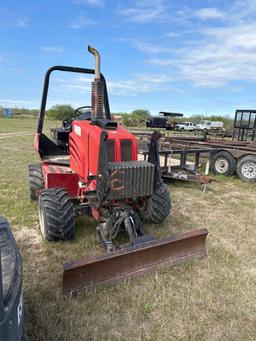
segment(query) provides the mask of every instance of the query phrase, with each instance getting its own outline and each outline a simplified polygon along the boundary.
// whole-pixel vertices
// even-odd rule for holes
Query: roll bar
[[[44,119],[47,99],[48,93],[49,84],[50,76],[53,71],[60,71],[76,73],[89,74],[95,74],[95,70],[91,69],[82,68],[78,67],[64,66],[57,65],[52,67],[48,69],[45,75],[44,82],[43,91],[41,100],[41,104],[39,114],[37,130],[37,133],[42,133]],[[104,75],[100,73],[100,77],[104,84],[104,101],[105,115],[107,119],[111,119],[109,103],[107,89],[107,87]]]

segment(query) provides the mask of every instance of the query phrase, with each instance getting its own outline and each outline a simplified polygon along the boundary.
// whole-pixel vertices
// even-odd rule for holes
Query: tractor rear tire
[[[70,200],[68,192],[64,189],[60,188],[50,188],[52,189],[47,189],[41,192],[38,199],[38,209],[40,229],[42,234],[43,238],[49,241],[63,241],[70,240],[74,239],[75,233],[75,219],[73,203]]]
[[[169,192],[167,187],[163,182],[154,192],[150,198],[146,201],[144,206],[139,212],[140,217],[142,221],[146,223],[157,224],[161,224],[167,217],[170,213],[171,209],[171,200]]]
[[[213,173],[217,175],[231,176],[235,174],[236,168],[236,161],[234,157],[228,152],[224,151],[220,151],[213,155],[210,168],[212,172]]]
[[[28,168],[29,178],[29,198],[32,202],[33,201],[37,200],[37,196],[36,191],[45,189],[44,188],[44,179],[43,177],[41,164],[29,164]]]

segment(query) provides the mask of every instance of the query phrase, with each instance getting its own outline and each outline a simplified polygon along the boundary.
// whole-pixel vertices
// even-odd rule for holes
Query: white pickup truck
[[[195,130],[195,126],[193,122],[182,122],[175,125],[175,130],[184,131],[193,131]]]
[[[219,121],[202,120],[199,124],[198,123],[195,127],[196,130],[207,131],[213,130],[220,131],[224,131],[224,126],[223,122]]]

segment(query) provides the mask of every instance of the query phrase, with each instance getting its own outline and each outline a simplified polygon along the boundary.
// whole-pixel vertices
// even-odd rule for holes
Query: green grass
[[[16,131],[34,131],[37,123],[37,118],[35,117],[28,117],[18,116],[20,117],[1,118],[0,116],[0,133],[4,133]]]
[[[255,340],[256,330],[255,318],[256,314],[256,256],[255,211],[256,188],[255,184],[244,184],[236,178],[218,178],[219,182],[209,186],[206,193],[201,192],[194,184],[175,181],[168,183],[172,196],[173,207],[172,214],[162,226],[146,226],[146,231],[153,233],[158,237],[168,236],[195,228],[208,227],[209,233],[207,244],[208,257],[202,260],[193,261],[184,265],[158,271],[144,277],[126,281],[109,287],[104,287],[81,293],[76,297],[68,300],[64,299],[61,292],[63,263],[90,254],[101,254],[101,250],[95,230],[96,224],[83,218],[78,219],[76,239],[72,242],[52,244],[42,241],[38,228],[37,205],[28,201],[27,190],[27,163],[38,161],[33,146],[33,134],[24,136],[14,136],[0,140],[0,213],[8,219],[11,224],[23,258],[23,268],[26,330],[30,340],[114,340],[155,341],[178,340]],[[36,127],[36,121],[32,119],[0,119],[0,132],[31,131]],[[46,129],[55,124],[55,122],[46,121]]]

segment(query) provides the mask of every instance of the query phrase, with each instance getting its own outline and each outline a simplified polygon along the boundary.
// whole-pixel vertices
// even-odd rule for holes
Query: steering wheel
[[[91,111],[91,110],[91,106],[82,106],[78,108],[74,111],[74,112],[76,116],[78,116],[84,113],[83,112],[83,111],[80,110],[85,109],[90,109],[89,111]]]
[[[78,108],[74,111],[75,116],[64,119],[62,123],[63,127],[64,128],[71,131],[72,127],[72,122],[77,119],[78,120],[79,120],[79,116],[81,120],[88,119],[83,117],[86,113],[86,112],[81,111],[84,109],[90,109],[89,112],[91,109],[91,106],[82,106]]]
[[[64,128],[68,130],[70,130],[72,126],[72,121],[76,118],[72,117],[68,117],[70,118],[67,118],[62,121],[62,124],[63,128]]]

